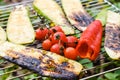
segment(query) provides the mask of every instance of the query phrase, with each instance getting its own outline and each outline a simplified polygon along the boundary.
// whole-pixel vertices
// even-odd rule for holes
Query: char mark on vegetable
[[[59,78],[67,80],[72,80],[76,78],[77,78],[78,74],[77,76],[74,72],[67,70],[67,68],[74,68],[74,67],[70,65],[70,63],[66,61],[62,61],[61,64],[60,64],[56,62],[55,62],[53,58],[45,54],[47,53],[44,51],[42,51],[40,50],[27,47],[26,48],[21,50],[21,52],[11,49],[5,51],[5,53],[8,55],[3,57],[5,58],[5,59],[9,61],[17,64],[21,66],[22,67],[27,68],[34,71],[35,72],[36,72],[43,76],[48,76],[56,78]],[[39,52],[39,54],[41,54],[35,58],[34,56],[30,56],[30,54],[27,54],[31,52],[31,51],[34,52]],[[38,57],[38,59],[36,58]]]
[[[105,46],[111,49],[116,51],[120,50],[120,27],[117,25],[108,23],[110,24],[108,25],[107,26],[105,31],[106,35],[105,33],[106,37],[105,42]]]
[[[75,26],[80,25],[81,27],[85,27],[89,25],[94,19],[88,15],[87,15],[83,13],[77,13],[79,14],[73,13],[73,16],[72,14],[71,19],[75,20],[78,24]],[[79,29],[78,26],[77,28]]]

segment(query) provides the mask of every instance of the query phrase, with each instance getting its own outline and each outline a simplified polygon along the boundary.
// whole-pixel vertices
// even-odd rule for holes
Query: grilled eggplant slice
[[[35,38],[35,34],[31,21],[30,21],[27,9],[22,5],[18,5],[20,6],[16,6],[15,8],[11,13],[8,20],[7,29],[7,34],[9,41],[10,41],[17,44],[24,44],[33,42]]]
[[[65,16],[60,6],[53,0],[34,0],[33,4],[34,8],[38,13],[39,14],[45,17],[46,17],[46,19],[50,20],[57,25],[60,25],[63,30],[65,33],[66,34],[74,34],[74,30],[65,17]]]
[[[105,41],[104,46],[107,53],[110,57],[110,58],[115,59],[120,59],[120,15],[117,13],[110,11],[108,11],[107,18],[107,23],[105,29]]]
[[[84,31],[89,24],[93,21],[92,17],[86,12],[81,3],[80,0],[61,0],[63,9],[67,17],[71,24],[77,28],[78,29]]]
[[[6,33],[2,27],[0,27],[0,43],[6,41]]]
[[[4,57],[6,59],[23,67],[25,67],[38,73],[43,76],[48,76],[57,78],[61,78],[69,80],[75,80],[81,71],[82,67],[82,65],[81,64],[77,62],[66,58],[55,53],[49,52],[44,50],[32,48],[23,46],[24,45],[20,45],[8,42],[3,42],[5,43],[0,44],[0,56]]]

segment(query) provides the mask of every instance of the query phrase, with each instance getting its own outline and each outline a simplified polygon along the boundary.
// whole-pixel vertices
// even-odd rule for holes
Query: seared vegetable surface
[[[93,21],[92,17],[86,12],[81,3],[80,0],[61,0],[62,4],[62,6],[67,17],[71,24],[73,25],[78,29],[84,31],[89,24]]]
[[[120,15],[117,13],[110,11],[108,11],[107,18],[107,23],[105,29],[105,41],[104,46],[107,53],[110,57],[110,58],[115,59],[120,59]]]
[[[66,19],[64,14],[60,6],[53,0],[34,0],[33,4],[34,8],[38,13],[39,14],[44,16],[48,19],[55,23],[57,25],[61,25],[61,27],[65,33],[66,34],[74,34],[74,30],[71,25],[70,25]]]
[[[6,41],[6,33],[2,27],[0,25],[0,43]]]
[[[78,52],[80,57],[83,58],[89,58],[91,60],[95,60],[97,58],[100,51],[100,49],[102,41],[102,31],[103,33],[102,23],[98,20],[94,20],[96,21],[93,21],[81,35],[80,40],[79,38],[78,44],[76,48]]]
[[[78,77],[80,72],[81,72],[82,66],[81,64],[77,62],[66,58],[51,52],[46,51],[39,49],[38,49],[27,47],[20,45],[14,44],[9,42],[5,42],[0,44],[0,56],[4,57],[6,59],[23,67],[25,67],[38,73],[43,76],[48,76],[57,78],[61,78],[69,80],[73,80],[77,78]]]
[[[15,8],[11,13],[8,20],[7,28],[7,32],[8,40],[14,43],[19,44],[24,44],[33,42],[35,38],[35,35],[33,27],[31,22],[30,21],[27,9],[22,5],[18,6],[15,7]]]

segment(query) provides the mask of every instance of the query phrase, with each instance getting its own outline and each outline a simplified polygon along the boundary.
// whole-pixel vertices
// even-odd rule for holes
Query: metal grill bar
[[[27,0],[27,1],[14,4],[4,6],[0,6],[0,26],[6,28],[7,21],[10,13],[11,11],[14,7],[14,6],[22,4],[28,6],[30,9],[30,18],[34,27],[36,28],[38,26],[36,26],[39,22],[40,24],[41,18],[40,20],[38,15],[37,17],[37,15],[34,11],[32,7],[32,4],[33,0]],[[117,7],[113,5],[109,2],[106,0],[103,1],[105,2],[98,2],[98,0],[81,0],[82,4],[89,13],[89,14],[93,14],[94,13],[95,15],[93,15],[93,17],[96,16],[97,13],[99,13],[101,9],[105,8],[113,11],[120,12],[120,11]],[[104,70],[103,72],[100,71],[101,67],[104,69],[108,66],[111,65],[115,65],[113,64],[117,61],[108,61],[110,60],[103,62],[103,64],[100,63],[100,60],[105,60],[105,58],[101,58],[98,60],[96,61],[100,64],[95,64],[94,67],[88,69],[84,69],[83,68],[82,73],[89,74],[90,71],[99,70],[99,72],[97,73],[94,72],[92,75],[87,76],[83,76],[82,79],[79,80],[84,80],[94,77],[104,74],[108,72],[110,72],[120,69],[120,67],[117,66],[112,69],[106,70],[108,71]],[[8,64],[10,63],[11,65],[11,63],[5,60],[1,58],[0,59],[0,60],[4,60],[3,62],[0,62],[0,67],[0,71],[4,71],[5,70],[14,67],[12,66],[17,66],[13,64],[14,65],[2,66],[1,65],[5,65],[6,63]],[[21,71],[22,71],[26,70],[20,67],[19,67],[15,69],[7,72],[5,72],[1,74],[0,75],[0,76],[4,76],[4,75],[13,73]],[[27,73],[23,73],[12,77],[8,79],[11,80],[18,78],[24,77],[28,75],[33,74],[33,72],[28,71]],[[41,76],[38,75],[37,77],[33,77],[32,79],[29,80],[36,80],[41,79]],[[59,3],[60,3],[59,0],[55,0]],[[102,54],[104,53],[103,51]],[[85,62],[84,64],[86,64]]]
[[[9,79],[10,80],[11,80],[22,77],[33,73],[31,72],[27,72],[27,73],[19,75],[20,76],[16,76]]]
[[[116,67],[118,68],[111,69],[107,71],[102,72],[91,76],[80,79],[81,80],[86,80],[91,78],[94,77],[105,74],[106,73],[114,71],[120,69],[120,67]]]
[[[0,74],[0,76],[3,75],[11,73],[22,70],[23,69],[15,69],[17,70],[13,70],[2,74]]]

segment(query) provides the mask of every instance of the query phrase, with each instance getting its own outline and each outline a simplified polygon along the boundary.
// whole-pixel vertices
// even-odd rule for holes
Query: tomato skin
[[[55,43],[57,44],[52,45],[52,48],[51,46],[50,51],[58,54],[62,54],[64,49],[64,46],[61,44]]]
[[[74,36],[67,36],[67,40],[66,47],[74,47],[75,48],[78,42],[78,39]]]
[[[37,40],[41,40],[42,38],[42,32],[39,28],[35,31],[36,37]],[[41,35],[41,36],[40,37],[40,35]]]
[[[43,41],[42,44],[42,48],[45,50],[50,50],[51,46],[52,46],[52,42],[48,39],[47,39]]]
[[[49,31],[47,28],[38,28],[36,31],[36,39],[39,40],[43,40],[48,37]]]
[[[60,43],[66,43],[67,41],[66,35],[64,33],[60,32],[55,32],[57,33],[54,33],[51,39],[52,40],[52,44],[59,43],[60,40]]]
[[[70,59],[76,60],[77,58],[77,52],[75,48],[71,47],[67,47],[64,51],[64,56]]]
[[[57,32],[63,32],[64,33],[60,26],[55,26],[51,28],[50,29],[50,34],[53,34]]]
[[[51,34],[50,36],[49,34],[49,39],[52,41],[53,34]]]
[[[44,28],[43,33],[44,38],[48,38],[49,31],[48,28]]]

